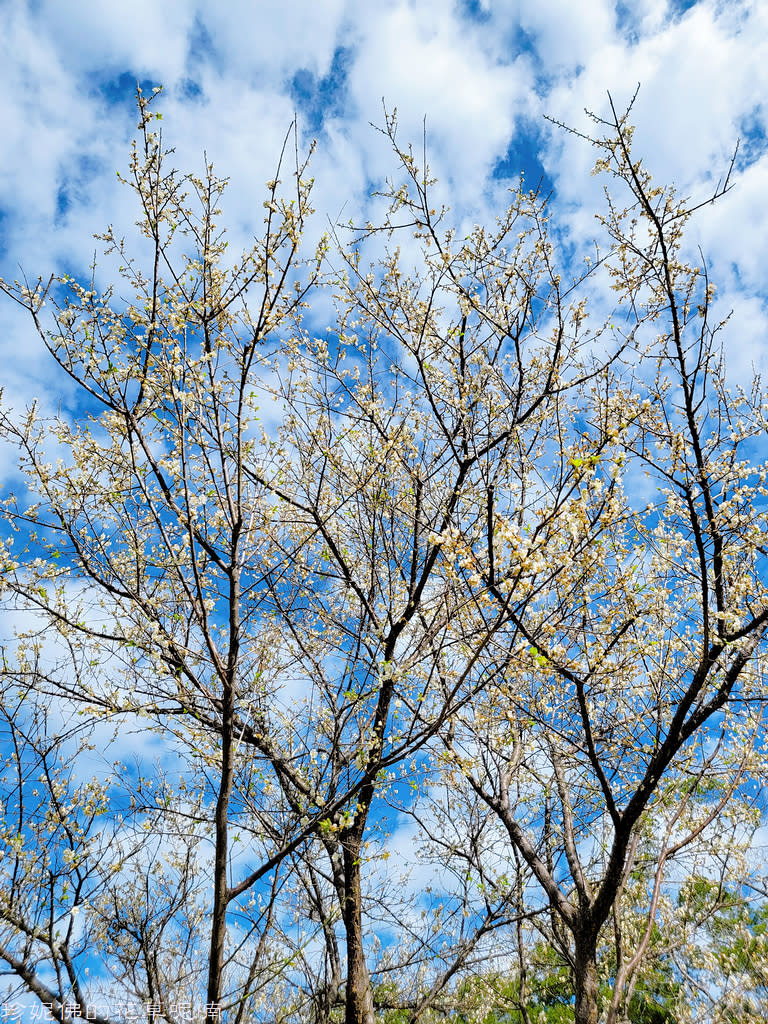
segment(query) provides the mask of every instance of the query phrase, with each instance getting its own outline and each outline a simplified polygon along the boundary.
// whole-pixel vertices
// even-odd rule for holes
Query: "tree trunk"
[[[347,953],[347,976],[345,998],[345,1024],[375,1024],[372,988],[364,954],[360,878],[360,844],[356,842],[343,842],[343,849],[345,885],[345,897],[343,901],[343,920],[345,928]]]
[[[575,1024],[598,1024],[598,988],[596,954],[596,943],[592,940],[585,940],[577,937],[575,945]]]
[[[222,751],[221,769],[215,814],[214,886],[207,994],[208,1011],[205,1020],[212,1022],[219,1019],[226,934],[226,918],[229,901],[227,868],[229,853],[229,826],[228,811],[234,778],[232,737],[233,733],[232,692],[231,687],[225,686],[223,698]]]

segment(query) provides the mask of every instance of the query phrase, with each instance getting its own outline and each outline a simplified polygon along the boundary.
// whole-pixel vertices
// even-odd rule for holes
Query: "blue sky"
[[[129,231],[136,217],[131,194],[118,183],[136,127],[134,84],[161,85],[164,135],[182,169],[201,169],[204,152],[231,181],[223,216],[236,251],[260,230],[265,181],[271,179],[286,131],[296,111],[304,143],[319,139],[313,163],[317,232],[340,217],[363,223],[372,214],[370,194],[396,164],[371,122],[383,125],[383,104],[398,109],[401,139],[420,148],[425,116],[430,164],[458,222],[484,222],[502,211],[505,189],[524,171],[527,184],[553,191],[553,214],[576,251],[588,252],[603,185],[589,174],[595,155],[586,144],[553,128],[544,114],[588,131],[584,108],[605,114],[608,90],[622,107],[642,83],[634,113],[637,149],[661,182],[676,180],[682,194],[704,199],[727,169],[737,137],[743,141],[729,196],[697,217],[690,240],[706,253],[723,315],[734,310],[725,341],[733,380],[745,380],[751,368],[768,364],[768,303],[764,263],[767,229],[768,5],[764,0],[588,0],[355,0],[262,0],[204,3],[200,0],[15,0],[4,5],[0,56],[0,113],[4,142],[0,163],[0,276],[11,278],[66,271],[85,274],[96,247],[92,235],[114,222],[117,232]],[[0,301],[0,382],[16,408],[35,399],[54,411],[62,398],[62,380],[22,312]],[[16,456],[0,449],[0,472],[7,482]],[[404,829],[399,844],[407,849],[413,838]]]
[[[346,0],[262,0],[216,4],[188,1],[21,0],[5,7],[0,52],[0,112],[5,144],[0,161],[0,275],[10,278],[67,271],[85,276],[98,244],[91,236],[113,222],[118,234],[129,231],[137,216],[131,192],[119,184],[136,128],[135,83],[164,86],[160,103],[166,143],[175,147],[177,167],[200,170],[204,152],[231,181],[222,217],[236,252],[261,228],[265,180],[272,178],[285,133],[296,111],[305,145],[316,136],[314,233],[336,220],[375,218],[370,194],[395,168],[395,159],[373,124],[383,125],[383,103],[398,110],[401,140],[420,149],[425,117],[430,163],[458,223],[488,222],[504,208],[505,192],[522,170],[529,185],[551,190],[554,220],[575,255],[589,252],[603,183],[589,174],[595,154],[584,142],[553,127],[544,114],[589,131],[584,107],[605,114],[609,90],[621,107],[642,83],[634,110],[636,147],[660,181],[675,180],[682,193],[703,200],[727,169],[736,139],[743,140],[730,194],[697,216],[689,239],[706,253],[722,313],[734,312],[724,336],[732,382],[745,381],[752,368],[768,363],[768,291],[764,274],[768,184],[766,128],[768,5],[760,0],[638,0],[632,4],[603,0],[578,5],[569,0],[381,0],[375,3]],[[49,411],[69,406],[64,375],[53,365],[26,317],[9,302],[0,303],[0,362],[6,401],[18,408],[37,399]],[[14,486],[16,453],[0,447],[0,473],[6,485]]]
[[[582,129],[588,127],[583,108],[605,113],[607,89],[621,106],[642,83],[635,111],[637,148],[660,180],[675,180],[684,193],[703,198],[726,168],[736,139],[742,136],[742,154],[731,194],[719,206],[702,211],[691,239],[707,253],[724,312],[734,309],[732,372],[740,377],[765,359],[766,314],[763,251],[768,230],[766,125],[768,6],[758,0],[640,0],[636,2],[551,0],[385,0],[375,3],[340,0],[262,0],[209,5],[193,0],[112,0],[107,5],[97,0],[22,0],[5,6],[0,51],[0,113],[5,143],[0,164],[0,272],[5,277],[85,270],[94,254],[93,234],[111,222],[127,231],[135,218],[128,190],[120,187],[114,171],[125,168],[136,121],[132,97],[133,83],[162,84],[165,137],[183,169],[201,168],[204,150],[231,182],[224,213],[235,250],[260,228],[264,181],[272,177],[279,149],[295,110],[306,140],[319,138],[314,160],[316,231],[339,216],[366,219],[371,192],[395,164],[371,123],[383,124],[382,102],[398,110],[401,139],[419,145],[426,116],[430,162],[456,218],[482,223],[501,211],[505,189],[522,169],[528,183],[554,189],[558,222],[587,249],[602,184],[589,176],[594,153],[544,120],[545,113]],[[18,403],[37,397],[58,406],[56,377],[21,313],[0,304],[0,351],[8,391]],[[0,472],[11,469],[7,457],[0,455]]]

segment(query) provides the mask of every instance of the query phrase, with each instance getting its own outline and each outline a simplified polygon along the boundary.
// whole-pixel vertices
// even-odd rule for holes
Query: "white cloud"
[[[636,148],[659,182],[678,181],[682,194],[704,200],[726,170],[736,137],[749,130],[729,195],[699,213],[691,227],[689,251],[701,244],[717,287],[718,312],[735,311],[723,335],[731,377],[741,383],[767,360],[764,261],[768,159],[765,142],[768,69],[759,42],[768,38],[768,6],[700,0],[681,15],[665,0],[644,0],[629,11],[605,0],[579,8],[564,0],[541,0],[536,5],[500,0],[472,19],[465,5],[433,0],[389,0],[379,5],[324,2],[211,5],[179,0],[160,5],[77,1],[66,6],[47,1],[13,6],[0,45],[0,111],[7,145],[0,173],[0,209],[4,215],[0,271],[6,277],[75,269],[85,272],[97,245],[91,236],[111,222],[130,235],[138,212],[130,190],[118,184],[114,170],[125,170],[137,119],[130,98],[130,77],[140,73],[165,84],[163,127],[175,167],[201,171],[204,151],[231,183],[222,207],[232,253],[241,251],[262,228],[264,182],[273,176],[279,150],[298,104],[301,127],[321,132],[310,172],[316,177],[310,242],[331,222],[381,215],[369,196],[398,167],[386,140],[369,125],[383,123],[382,99],[399,113],[401,143],[412,141],[419,160],[423,116],[427,116],[429,163],[441,179],[433,203],[449,202],[456,225],[490,220],[507,198],[490,171],[509,151],[522,167],[528,160],[524,126],[542,126],[537,155],[557,187],[551,213],[571,234],[582,256],[598,229],[593,214],[603,203],[601,180],[589,176],[596,152],[587,144],[540,121],[545,111],[581,130],[590,128],[583,107],[606,113],[608,89],[622,108],[641,81],[635,110]],[[22,311],[0,301],[0,346],[6,402],[18,409],[38,398],[47,410],[70,406],[72,386],[54,365]],[[312,97],[313,110],[304,112],[291,82],[302,69],[310,91],[334,68],[335,79],[325,80],[332,93]],[[327,292],[312,308],[319,330],[334,321]],[[125,75],[126,99],[110,101],[97,83],[118,82]],[[7,447],[0,450],[0,472],[13,483],[15,457]],[[416,252],[411,239],[402,238],[405,262]],[[345,55],[341,69],[333,64],[340,47]],[[107,284],[112,269],[105,264],[100,283]],[[364,251],[373,258],[376,239]]]
[[[615,24],[614,5],[606,0],[596,0],[588,4],[576,4],[561,0],[538,0],[538,3],[520,3],[519,8],[520,26],[533,37],[545,72],[549,74],[561,68],[572,68],[589,62],[593,56],[613,35]]]
[[[732,190],[720,201],[702,212],[696,219],[703,249],[712,261],[715,275],[722,288],[740,283],[744,288],[756,292],[765,291],[765,242],[768,235],[768,209],[765,202],[766,188],[768,184],[768,153],[764,155],[735,178]],[[738,274],[738,283],[733,276]]]
[[[195,6],[186,0],[168,0],[160,5],[148,0],[120,0],[107,4],[94,0],[78,0],[74,3],[63,5],[53,0],[46,0],[35,10],[34,21],[38,31],[45,33],[54,44],[65,66],[103,71],[114,69],[117,73],[129,71],[139,74],[151,74],[161,70],[166,74],[179,73],[183,67],[187,49],[187,35],[192,26]]]
[[[281,79],[292,75],[297,69],[306,69],[320,76],[325,75],[330,68],[344,11],[344,0],[295,0],[289,4],[276,0],[262,0],[257,4],[240,2],[200,6],[199,16],[201,24],[210,37],[223,78],[230,81],[235,77],[245,82],[279,88],[285,84]]]
[[[642,82],[635,109],[636,147],[660,183],[676,179],[683,193],[703,200],[727,168],[735,138],[749,130],[743,150],[751,164],[737,166],[733,190],[715,208],[701,211],[692,228],[692,250],[701,241],[723,308],[736,311],[726,334],[739,349],[732,366],[759,365],[766,351],[763,273],[768,156],[765,152],[767,69],[760,43],[768,38],[768,8],[764,3],[700,1],[682,13],[667,0],[643,0],[630,9],[604,0],[580,8],[565,0],[479,4],[480,16],[471,17],[465,4],[431,0],[389,0],[376,6],[340,1],[212,5],[183,0],[161,4],[77,0],[65,6],[47,0],[13,6],[0,45],[0,108],[6,143],[0,179],[0,208],[4,215],[0,274],[16,277],[19,263],[29,275],[87,266],[95,248],[91,235],[112,222],[129,232],[137,213],[132,195],[116,181],[115,169],[125,169],[136,122],[128,82],[137,73],[165,83],[163,130],[177,167],[200,170],[205,150],[220,174],[232,177],[223,213],[233,251],[241,249],[262,226],[263,182],[272,177],[280,147],[297,105],[302,127],[321,132],[311,172],[315,175],[313,238],[339,214],[360,224],[371,211],[369,193],[397,168],[389,145],[368,123],[383,123],[382,101],[399,110],[401,143],[412,141],[418,159],[426,114],[430,164],[443,181],[434,198],[451,203],[454,222],[489,220],[506,197],[490,171],[510,151],[522,166],[528,160],[524,128],[532,123],[545,129],[533,146],[557,189],[551,212],[586,246],[596,231],[593,213],[602,204],[601,181],[588,176],[596,153],[583,141],[563,134],[538,120],[544,112],[588,131],[583,107],[606,113],[608,89],[622,108]],[[0,347],[7,396],[18,407],[40,395],[55,409],[66,385],[20,312],[0,302]],[[307,112],[291,83],[300,70],[310,91],[323,79],[330,92],[315,95]],[[98,86],[119,81],[125,74],[126,100],[119,102]],[[322,323],[332,322],[327,302],[322,300]],[[334,55],[343,51],[342,67],[334,65]]]
[[[470,201],[481,194],[484,180],[496,159],[504,154],[514,126],[514,116],[529,110],[531,81],[529,61],[511,55],[503,65],[490,57],[479,30],[458,21],[445,5],[400,3],[381,7],[369,18],[350,76],[350,93],[364,127],[366,119],[382,123],[382,98],[389,110],[397,108],[403,145],[411,140],[420,157],[423,121],[426,116],[429,152],[434,171],[450,180],[454,204],[457,194]]]
[[[702,0],[678,16],[668,0],[641,0],[631,5],[600,0],[580,5],[570,0],[482,0],[480,17],[471,18],[465,5],[438,0],[383,0],[378,4],[336,0],[210,4],[192,0],[101,0],[17,2],[6,11],[0,47],[0,111],[5,143],[0,175],[0,210],[4,215],[0,275],[17,278],[19,263],[30,275],[87,266],[94,252],[93,233],[112,223],[129,232],[138,214],[130,191],[117,183],[115,169],[125,170],[137,117],[130,101],[130,81],[138,75],[164,84],[164,130],[178,168],[200,171],[205,150],[220,174],[231,177],[222,218],[235,251],[262,227],[264,182],[273,176],[279,151],[297,105],[302,129],[320,132],[311,172],[316,176],[314,236],[325,226],[325,217],[362,222],[371,209],[369,194],[396,165],[389,145],[368,123],[383,123],[382,101],[399,112],[401,141],[420,154],[423,117],[427,119],[429,160],[443,182],[436,197],[451,203],[456,221],[490,219],[504,196],[489,174],[509,151],[524,165],[528,156],[522,124],[544,128],[537,155],[556,187],[552,212],[584,247],[596,231],[594,212],[602,204],[602,182],[589,176],[596,153],[583,141],[549,128],[540,119],[544,112],[586,131],[585,106],[605,115],[608,89],[621,109],[641,82],[635,110],[636,147],[659,182],[678,181],[682,193],[703,200],[726,169],[737,136],[751,130],[728,197],[697,215],[691,234],[692,250],[700,241],[718,285],[716,312],[735,312],[724,334],[732,378],[743,382],[768,354],[764,263],[768,156],[765,152],[768,3]],[[0,301],[0,356],[5,396],[17,409],[38,396],[51,411],[70,389],[20,310]],[[411,818],[397,818],[378,879],[416,906],[427,885],[448,887],[445,866],[420,861],[418,831]],[[144,763],[174,753],[155,733],[132,733],[128,741]],[[303,110],[295,79],[299,71],[306,90],[324,80],[330,92],[313,97],[311,111]],[[13,456],[1,449],[0,472],[7,485],[13,474]],[[285,704],[302,699],[301,679],[281,695]],[[333,322],[327,296],[315,310],[323,325]],[[31,620],[5,618],[6,634]],[[56,658],[55,641],[48,636],[44,656]],[[106,725],[97,735],[111,758]],[[345,58],[330,80],[340,48]],[[114,91],[124,80],[124,102]]]

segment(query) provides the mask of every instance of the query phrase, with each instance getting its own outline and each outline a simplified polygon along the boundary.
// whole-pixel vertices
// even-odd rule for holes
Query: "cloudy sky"
[[[479,222],[498,214],[507,188],[523,170],[529,183],[551,189],[553,214],[587,248],[600,200],[600,183],[589,174],[595,155],[585,143],[556,129],[543,115],[589,131],[585,108],[605,115],[608,91],[622,108],[641,85],[634,111],[636,149],[660,182],[676,181],[682,194],[705,200],[728,168],[737,138],[741,141],[730,192],[719,204],[699,211],[690,238],[707,255],[723,314],[734,309],[725,344],[735,380],[768,363],[768,288],[765,265],[768,230],[768,3],[764,0],[322,0],[66,0],[0,0],[0,125],[0,277],[86,273],[96,246],[92,235],[113,222],[120,233],[136,219],[131,194],[119,182],[136,128],[134,85],[164,87],[160,103],[166,142],[183,170],[201,169],[204,152],[232,182],[223,212],[232,236],[241,244],[261,228],[265,181],[272,177],[285,133],[296,112],[304,143],[318,139],[313,165],[317,224],[368,217],[372,193],[396,165],[379,132],[384,108],[398,110],[401,138],[420,145],[425,117],[430,164],[456,217]],[[60,379],[22,312],[0,300],[0,385],[17,406],[39,397],[55,408]],[[12,459],[0,451],[0,478],[11,472]]]
[[[147,88],[162,84],[165,141],[174,147],[179,168],[201,169],[204,151],[231,183],[224,216],[236,242],[260,228],[264,181],[272,177],[280,145],[295,111],[305,140],[317,137],[315,205],[321,222],[365,215],[371,193],[395,164],[372,124],[383,124],[382,102],[398,111],[402,139],[420,141],[426,116],[430,162],[456,215],[480,221],[499,212],[504,188],[524,169],[528,182],[552,188],[554,214],[585,238],[592,229],[600,185],[588,175],[595,153],[544,120],[544,114],[586,130],[584,107],[605,114],[609,90],[621,107],[642,83],[634,113],[637,149],[660,181],[674,180],[683,192],[703,199],[727,169],[736,139],[742,138],[733,189],[720,205],[703,210],[693,229],[692,243],[702,244],[727,309],[735,309],[730,331],[734,374],[766,360],[766,291],[763,260],[767,229],[768,5],[762,0],[592,0],[578,5],[571,0],[304,0],[235,0],[215,4],[184,0],[68,0],[17,0],[4,4],[0,47],[0,111],[4,144],[0,166],[0,273],[3,277],[84,271],[94,253],[93,233],[113,223],[120,229],[135,219],[128,190],[119,186],[115,171],[125,169],[136,120],[132,94],[138,79]],[[20,312],[0,303],[0,351],[6,384],[17,399],[57,387],[49,365]]]

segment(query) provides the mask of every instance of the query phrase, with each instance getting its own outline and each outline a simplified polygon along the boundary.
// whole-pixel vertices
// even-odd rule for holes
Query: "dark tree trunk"
[[[360,878],[360,842],[343,842],[343,850],[345,885],[345,895],[343,903],[343,921],[345,929],[347,953],[347,976],[345,998],[345,1024],[375,1024],[372,988],[364,954]]]
[[[226,918],[229,899],[227,869],[229,850],[229,828],[228,811],[234,777],[232,744],[233,726],[232,695],[231,687],[226,686],[223,699],[222,760],[215,815],[214,896],[212,916],[207,994],[208,1012],[205,1019],[210,1022],[216,1021],[221,996],[226,934]]]
[[[598,1018],[598,987],[596,945],[595,940],[576,937],[575,950],[575,1024],[597,1024]]]

